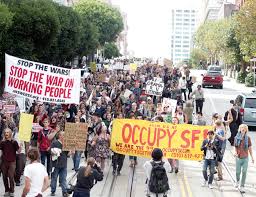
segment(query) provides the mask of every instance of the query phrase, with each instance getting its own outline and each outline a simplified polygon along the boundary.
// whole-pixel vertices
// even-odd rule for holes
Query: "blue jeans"
[[[67,174],[67,168],[54,168],[54,170],[52,174],[51,185],[51,192],[54,193],[56,192],[57,179],[59,175],[59,181],[62,189],[62,193],[66,193],[67,191],[67,184],[66,180]]]
[[[50,152],[46,151],[40,151],[41,157],[41,162],[44,166],[45,165],[45,161],[47,158],[47,172],[50,177],[51,171],[51,156]]]
[[[76,172],[79,168],[80,161],[81,157],[82,151],[75,151],[75,153],[72,159],[73,159],[74,170],[76,170]]]
[[[242,171],[241,187],[244,187],[247,173],[248,165],[248,157],[244,158],[236,158],[236,179],[238,183],[240,180],[241,173]]]
[[[208,184],[212,184],[214,176],[215,168],[215,162],[217,162],[213,159],[206,159],[204,160],[203,169],[203,176],[206,182],[207,180],[208,182]],[[208,181],[207,169],[209,166],[210,170],[209,180]]]
[[[73,193],[73,197],[90,197],[90,193],[84,192],[80,192],[76,191]]]

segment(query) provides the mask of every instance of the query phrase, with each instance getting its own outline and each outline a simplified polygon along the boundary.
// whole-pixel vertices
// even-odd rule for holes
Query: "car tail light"
[[[240,111],[241,115],[244,115],[244,108],[240,108]]]

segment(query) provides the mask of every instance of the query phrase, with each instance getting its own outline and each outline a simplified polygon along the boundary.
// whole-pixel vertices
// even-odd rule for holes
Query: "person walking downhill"
[[[251,139],[248,135],[248,126],[244,124],[241,124],[238,129],[239,131],[235,137],[234,144],[235,148],[236,166],[236,187],[238,188],[240,183],[240,191],[243,193],[245,193],[244,187],[245,185],[246,178],[248,166],[249,159],[248,158],[249,152],[251,157],[252,163],[254,163],[254,159],[252,151],[252,144]],[[241,173],[242,171],[242,177],[240,182],[240,180]]]
[[[25,168],[24,173],[25,181],[25,185],[23,190],[22,197],[42,197],[43,192],[46,191],[49,186],[49,181],[48,174],[46,170],[44,165],[43,165],[38,161],[39,159],[39,153],[37,149],[33,148],[28,151],[28,152],[27,156],[30,161],[30,165],[29,163]]]
[[[195,90],[191,93],[191,97],[194,96],[195,96],[196,108],[196,113],[201,112],[202,114],[203,104],[205,100],[204,97],[204,93],[201,87],[201,85],[198,85],[196,90]]]
[[[204,140],[202,144],[201,149],[204,153],[203,173],[204,181],[202,185],[203,187],[207,186],[207,183],[210,189],[213,189],[212,183],[213,181],[215,169],[216,163],[217,149],[217,145],[214,136],[214,131],[211,130],[207,132],[208,138]],[[208,166],[210,169],[210,175],[208,176],[207,172]]]
[[[151,152],[152,160],[148,161],[145,162],[144,167],[147,179],[146,184],[147,182],[147,197],[167,197],[168,190],[170,190],[169,182],[168,179],[167,172],[169,172],[171,167],[169,163],[170,162],[165,162],[161,159],[163,158],[163,153],[161,149],[157,148],[156,148]]]
[[[43,125],[44,125],[43,129],[39,131],[38,136],[38,140],[37,142],[41,157],[41,162],[44,166],[45,165],[45,161],[47,158],[47,172],[50,177],[51,173],[51,160],[50,156],[51,156],[50,150],[50,146],[51,142],[48,136],[51,132],[51,128],[49,126],[50,122],[48,118],[45,118],[43,121]]]
[[[62,195],[63,197],[67,197],[68,196],[67,191],[67,185],[66,181],[67,173],[67,160],[68,152],[62,150],[63,146],[64,138],[64,132],[60,131],[56,136],[56,140],[53,141],[51,145],[52,163],[52,165],[54,169],[52,173],[51,186],[51,196],[55,196],[57,181],[59,175],[59,178],[60,184],[62,191]]]
[[[19,149],[19,145],[18,145],[17,141],[13,140],[12,135],[12,130],[8,128],[7,127],[4,131],[4,139],[0,144],[0,150],[2,150],[2,161],[1,168],[4,185],[5,189],[5,193],[4,196],[9,196],[13,197],[14,195],[14,183],[15,183],[14,179],[16,164],[16,153]]]

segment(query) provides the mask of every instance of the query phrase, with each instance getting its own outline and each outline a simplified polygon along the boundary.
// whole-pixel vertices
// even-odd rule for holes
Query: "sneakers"
[[[245,191],[244,186],[243,188],[241,185],[240,190],[241,193],[245,193]]]
[[[236,182],[235,184],[235,188],[238,188],[239,184],[239,182]]]
[[[4,192],[6,193],[2,196],[6,197],[9,197],[10,196],[9,192]]]
[[[175,171],[176,175],[179,171],[179,170],[176,166]]]
[[[14,197],[14,193],[9,193],[10,197]]]
[[[206,187],[207,185],[207,181],[205,181],[202,183],[202,187]]]
[[[55,196],[55,192],[51,192],[51,196]]]
[[[18,182],[17,181],[16,186],[21,186],[20,182]]]
[[[113,175],[114,177],[116,175],[116,171],[114,169],[112,173]]]
[[[208,185],[209,189],[213,189],[213,185],[211,184]]]
[[[117,176],[120,176],[121,175],[120,171],[117,171]]]

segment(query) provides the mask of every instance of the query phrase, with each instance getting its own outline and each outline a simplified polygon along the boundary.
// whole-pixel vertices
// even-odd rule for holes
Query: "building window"
[[[180,39],[182,37],[180,36],[175,36],[175,38]]]
[[[176,10],[176,12],[182,12],[182,10]]]
[[[184,48],[189,48],[189,45],[183,45]]]
[[[183,23],[184,26],[189,26],[189,23]]]
[[[183,36],[183,39],[189,39],[189,36]]]
[[[189,10],[184,10],[185,13],[189,13],[191,11]]]
[[[189,19],[184,19],[184,21],[189,22]]]
[[[190,42],[188,41],[183,41],[183,44],[188,44]]]
[[[182,46],[180,45],[175,45],[175,47],[179,48],[180,47]]]
[[[181,43],[181,40],[176,40],[175,43]]]
[[[182,23],[176,23],[177,26],[182,25]]]

